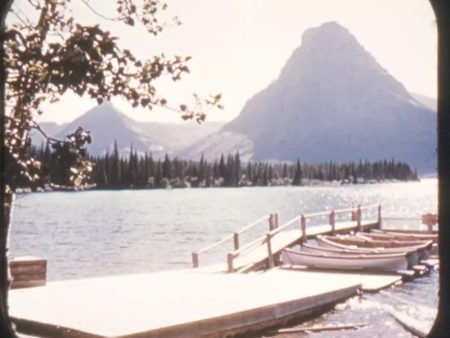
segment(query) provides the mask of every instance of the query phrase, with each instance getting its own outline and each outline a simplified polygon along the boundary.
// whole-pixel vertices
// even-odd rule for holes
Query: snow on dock
[[[276,268],[262,273],[238,274],[215,274],[192,270],[129,275],[54,282],[48,282],[47,286],[10,290],[10,314],[19,332],[54,337],[76,337],[81,338],[100,337],[213,337],[258,330],[280,325],[293,318],[297,319],[352,296],[364,285],[369,288],[386,286],[399,281],[399,277],[306,271],[299,269]]]

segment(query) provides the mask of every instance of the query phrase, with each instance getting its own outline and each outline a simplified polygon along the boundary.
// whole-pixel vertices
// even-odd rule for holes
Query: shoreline
[[[16,194],[40,193],[57,192],[70,192],[93,191],[111,191],[134,190],[138,191],[147,190],[169,190],[174,189],[178,190],[189,189],[199,189],[222,188],[245,188],[268,187],[338,187],[349,186],[394,183],[406,183],[419,182],[424,179],[438,179],[434,177],[427,177],[422,179],[412,180],[386,179],[377,180],[375,179],[366,180],[360,179],[355,182],[348,182],[347,180],[341,181],[324,181],[313,179],[305,179],[300,185],[286,184],[253,185],[221,186],[193,186],[189,185],[187,186],[169,185],[165,187],[132,187],[110,188],[98,188],[92,185],[83,187],[60,186],[50,185],[43,187],[39,187],[34,190],[30,188],[17,188]]]

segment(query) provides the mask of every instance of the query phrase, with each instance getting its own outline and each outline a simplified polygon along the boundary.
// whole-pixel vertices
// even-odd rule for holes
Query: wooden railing
[[[306,221],[311,219],[318,218],[322,217],[322,218],[326,217],[328,222],[327,224],[330,225],[330,232],[335,234],[336,230],[336,222],[340,215],[346,215],[350,217],[350,221],[354,221],[357,227],[361,227],[361,218],[362,214],[360,205],[356,208],[350,208],[334,210],[327,211],[314,213],[305,214],[301,214],[300,216],[301,229],[303,236],[307,236],[306,229],[307,225]]]
[[[346,215],[350,218],[350,222],[355,222],[354,228],[359,231],[363,230],[362,225],[363,225],[362,218],[363,212],[367,212],[376,208],[377,210],[377,226],[381,227],[381,205],[358,206],[357,208],[352,208],[333,210],[322,212],[303,214],[299,215],[282,225],[271,228],[269,230],[265,235],[258,238],[241,248],[235,248],[235,250],[227,254],[227,268],[228,272],[235,272],[234,260],[242,255],[255,249],[263,245],[267,245],[267,251],[268,267],[271,268],[275,265],[275,253],[273,252],[272,243],[273,238],[288,228],[296,224],[300,226],[300,233],[298,239],[301,240],[307,239],[308,235],[306,230],[307,226],[307,220],[315,218],[327,218],[328,224],[330,226],[329,230],[323,230],[322,233],[334,233],[340,229],[336,229],[336,218],[340,215]]]
[[[264,222],[268,222],[269,231],[277,227],[278,225],[278,214],[268,214],[253,222],[247,225],[228,236],[219,241],[204,248],[198,251],[192,253],[192,264],[194,268],[199,267],[199,256],[232,240],[233,242],[234,250],[246,250],[253,245],[255,245],[255,241],[248,243],[244,247],[240,248],[240,239],[241,235],[256,227]]]
[[[264,235],[247,244],[247,245],[239,249],[234,251],[227,254],[227,268],[228,272],[234,272],[234,260],[244,254],[265,244],[267,245],[268,256],[269,260],[269,267],[273,267],[275,264],[274,256],[272,250],[272,243],[271,239],[279,233],[297,223],[299,217],[297,217],[280,226],[276,226],[271,229]]]

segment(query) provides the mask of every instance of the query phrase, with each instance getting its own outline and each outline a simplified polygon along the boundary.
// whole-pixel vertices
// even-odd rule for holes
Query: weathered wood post
[[[196,252],[192,252],[192,260],[193,268],[198,268],[199,264],[198,253]]]
[[[274,222],[275,222],[274,218],[274,214],[270,214],[269,217],[268,221],[269,223],[269,231],[273,230],[274,228]]]
[[[232,253],[228,253],[227,256],[228,272],[229,273],[230,273],[234,272],[233,261],[234,258]]]
[[[272,252],[271,238],[271,234],[269,233],[267,233],[266,236],[267,245],[268,255],[268,260],[269,268],[273,268],[274,266],[274,260]]]
[[[281,253],[279,253],[273,256],[273,258],[274,266],[279,264],[281,261]],[[277,229],[279,226],[278,213],[274,213],[274,229]]]
[[[362,206],[358,205],[356,214],[357,220],[356,218],[357,222],[357,227],[358,231],[362,231],[363,230],[362,227],[362,222],[361,220],[362,216],[361,207]]]
[[[304,214],[301,214],[300,221],[301,228],[303,239],[304,241],[306,238],[306,220]]]
[[[428,232],[432,233],[433,231],[433,226],[437,223],[438,219],[437,215],[435,214],[428,213],[421,216],[422,224],[423,224],[427,225],[428,229]]]
[[[234,248],[236,250],[240,249],[239,248],[239,233],[235,232],[234,232],[233,236]]]
[[[331,233],[334,234],[335,234],[335,214],[334,210],[331,210],[330,214],[329,215],[329,223],[331,226]]]
[[[381,217],[382,207],[380,203],[378,206],[378,210],[377,223],[378,223],[377,225],[378,229],[381,229],[382,223],[382,215]]]

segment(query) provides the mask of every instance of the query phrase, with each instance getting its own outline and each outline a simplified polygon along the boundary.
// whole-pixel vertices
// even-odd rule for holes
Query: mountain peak
[[[317,27],[311,28],[305,31],[302,38],[302,45],[295,50],[281,72],[278,80],[285,85],[281,90],[285,91],[289,87],[300,95],[312,95],[319,99],[319,97],[340,95],[348,101],[356,95],[370,96],[372,91],[380,91],[390,96],[394,95],[407,100],[412,98],[401,83],[394,79],[357,40],[348,29],[333,21],[325,23]],[[310,92],[310,88],[315,88],[314,92]],[[367,87],[367,83],[372,84]]]
[[[92,116],[104,117],[108,114],[108,117],[114,116],[127,118],[125,114],[120,111],[109,101],[104,101],[104,102],[92,108],[84,114],[86,118],[86,116],[87,116],[94,117]]]
[[[340,47],[344,44],[350,43],[354,45],[359,45],[357,41],[351,33],[344,27],[334,21],[324,23],[318,27],[311,28],[305,31],[302,37],[302,46],[306,48],[310,46],[320,46],[325,48],[336,47]]]
[[[309,163],[324,161],[352,161],[361,159],[380,160],[393,157],[420,168],[433,167],[435,140],[435,118],[426,107],[417,103],[407,91],[403,85],[387,72],[347,29],[335,22],[328,22],[317,27],[308,29],[303,35],[301,46],[296,49],[286,63],[277,79],[247,102],[239,116],[223,127],[222,131],[246,136],[253,145],[254,159],[262,160],[273,159],[294,161],[297,157]]]

